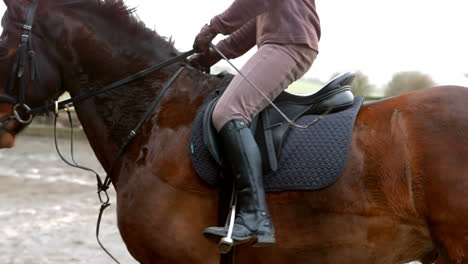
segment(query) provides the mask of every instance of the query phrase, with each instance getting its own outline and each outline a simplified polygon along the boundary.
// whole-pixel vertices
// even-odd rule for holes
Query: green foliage
[[[468,73],[465,73],[464,75],[467,79],[468,77]]]
[[[352,84],[352,90],[355,95],[360,96],[364,96],[369,97],[372,92],[375,88],[374,86],[369,83],[369,81],[368,77],[361,72],[357,72]]]
[[[386,96],[395,96],[400,94],[431,87],[435,84],[431,77],[425,74],[418,72],[413,71],[409,72],[402,72],[394,74],[393,78],[387,85],[385,92]]]

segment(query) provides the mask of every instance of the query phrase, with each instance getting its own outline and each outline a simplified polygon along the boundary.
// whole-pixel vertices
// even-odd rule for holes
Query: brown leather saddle
[[[345,73],[332,80],[316,93],[306,96],[295,95],[285,92],[281,93],[274,101],[275,105],[290,119],[294,121],[300,117],[306,115],[319,115],[338,112],[346,109],[353,105],[354,101],[354,96],[351,91],[351,84],[355,75],[350,73]],[[250,126],[262,151],[262,155],[267,163],[270,170],[276,171],[278,167],[278,159],[281,149],[282,144],[287,136],[290,129],[289,125],[275,108],[269,106],[254,118]],[[212,113],[219,98],[219,96],[208,102],[203,118],[203,140],[209,151],[216,162],[221,166],[223,161],[217,138],[217,133],[212,123],[211,119]]]

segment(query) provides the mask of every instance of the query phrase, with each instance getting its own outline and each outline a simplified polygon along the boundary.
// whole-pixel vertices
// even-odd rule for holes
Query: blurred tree
[[[375,86],[369,83],[369,79],[366,75],[361,72],[357,72],[353,82],[352,85],[352,90],[355,95],[360,96],[364,96],[369,97],[372,92],[375,88]]]
[[[333,73],[329,79],[329,81],[333,80],[335,78],[341,74],[342,73],[336,72],[334,73]]]
[[[369,79],[366,75],[361,72],[355,72],[356,75],[351,86],[354,95],[358,96],[362,96],[369,97],[372,92],[375,88],[375,86],[374,86],[369,83]],[[335,73],[331,76],[330,80],[336,78],[339,74],[340,73]]]
[[[409,72],[402,72],[394,74],[392,79],[387,85],[385,92],[385,96],[395,96],[404,93],[431,87],[435,84],[431,77],[425,74],[418,72],[413,71]]]
[[[464,77],[465,76],[467,79],[468,77],[468,73],[465,73]]]

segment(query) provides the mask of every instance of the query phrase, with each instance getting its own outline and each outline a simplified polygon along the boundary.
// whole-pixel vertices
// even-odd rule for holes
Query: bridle
[[[38,3],[34,2],[28,9],[25,24],[16,24],[23,29],[17,54],[8,85],[8,92],[12,93],[15,87],[18,86],[18,99],[6,94],[0,94],[0,102],[8,103],[14,106],[12,115],[6,117],[0,118],[0,132],[4,130],[15,135],[14,131],[10,131],[7,127],[10,121],[15,120],[22,124],[29,124],[35,115],[46,114],[52,112],[56,114],[59,110],[67,109],[78,103],[96,96],[141,78],[161,69],[173,64],[184,60],[191,55],[195,54],[195,50],[191,50],[159,63],[125,78],[98,89],[84,93],[60,102],[48,100],[48,88],[41,88],[40,78],[38,69],[35,58],[36,54],[33,49],[32,42],[32,30]],[[31,107],[25,103],[26,89],[25,85],[26,81],[25,71],[28,64],[29,66],[30,79],[45,95],[44,104],[36,107]],[[26,114],[26,119],[21,113]],[[19,85],[15,84],[19,81]]]
[[[27,12],[26,21],[23,25],[19,24],[20,28],[23,29],[20,40],[20,43],[17,49],[17,53],[8,84],[8,92],[12,93],[15,87],[18,87],[17,99],[7,94],[0,95],[0,102],[8,103],[13,105],[13,111],[12,115],[0,119],[0,131],[4,130],[14,135],[16,133],[7,128],[8,124],[13,120],[17,121],[21,124],[28,124],[32,121],[34,114],[31,110],[31,107],[26,104],[26,69],[29,64],[29,78],[35,85],[40,86],[39,77],[36,64],[35,55],[32,44],[32,30],[38,3],[34,2],[29,8]],[[40,89],[46,91],[48,89]]]
[[[141,78],[161,69],[173,64],[184,60],[195,53],[195,50],[188,51],[143,70],[123,79],[110,84],[104,87],[84,93],[61,102],[51,102],[48,98],[47,88],[43,88],[46,95],[45,104],[32,108],[26,104],[26,80],[25,74],[27,65],[29,65],[30,80],[34,83],[34,85],[40,88],[39,76],[32,44],[32,32],[35,15],[39,2],[35,2],[28,8],[25,25],[17,24],[23,29],[17,54],[8,85],[8,92],[12,93],[15,87],[18,86],[18,97],[15,98],[7,94],[0,94],[0,102],[7,103],[13,105],[13,114],[0,119],[0,132],[5,131],[13,135],[17,134],[6,127],[13,119],[25,125],[30,123],[35,115],[42,114],[54,113],[56,118],[59,110],[65,109],[69,116],[70,124],[71,120],[69,109],[73,105]],[[72,154],[72,162],[65,159],[61,154],[58,148],[55,132],[56,127],[54,127],[54,133],[57,152],[64,162],[73,167],[92,172],[96,175],[98,196],[101,203],[96,230],[96,236],[99,244],[104,251],[117,263],[119,263],[107,250],[102,244],[99,239],[99,231],[101,219],[104,211],[110,204],[110,200],[107,191],[111,183],[111,176],[126,148],[132,141],[160,103],[168,90],[187,67],[183,64],[163,86],[138,123],[129,133],[121,145],[108,170],[107,175],[103,182],[99,175],[93,170],[77,164],[74,159]],[[73,153],[73,140],[71,140],[71,148]],[[21,114],[26,114],[26,118]]]

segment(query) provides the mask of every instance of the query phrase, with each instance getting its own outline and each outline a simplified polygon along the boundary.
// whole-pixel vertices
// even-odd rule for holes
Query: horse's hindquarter
[[[412,98],[408,100],[408,125],[411,129],[409,140],[412,151],[413,174],[421,180],[422,196],[419,200],[428,224],[431,234],[439,248],[439,252],[445,259],[449,259],[454,263],[468,263],[468,197],[467,193],[468,187],[468,107],[466,107],[468,100],[468,89],[463,87],[440,87],[413,94]]]
[[[442,218],[446,220],[448,213],[453,221],[457,215],[459,221],[468,221],[468,209],[462,195],[468,184],[462,177],[468,173],[465,163],[468,159],[468,134],[468,108],[464,107],[468,99],[468,91],[463,88],[437,88],[421,91],[363,106],[356,122],[350,156],[344,175],[338,182],[329,188],[315,192],[279,193],[269,195],[269,202],[277,232],[277,246],[270,249],[260,249],[266,253],[259,256],[258,263],[315,263],[310,259],[316,259],[318,263],[402,263],[422,258],[433,250],[435,245],[431,237],[439,230],[434,230],[431,221]],[[250,255],[239,253],[239,260],[246,260]],[[245,246],[244,251],[254,250]],[[461,214],[453,209],[464,210]]]

